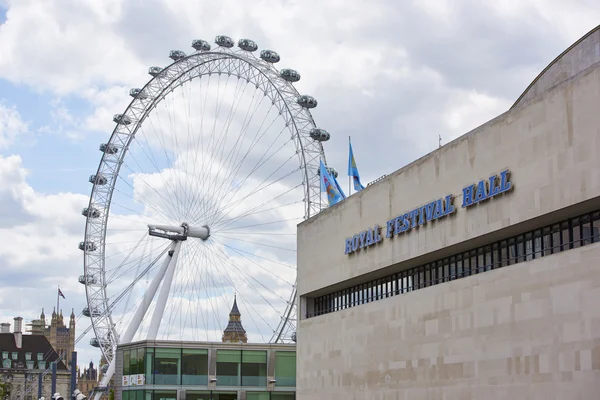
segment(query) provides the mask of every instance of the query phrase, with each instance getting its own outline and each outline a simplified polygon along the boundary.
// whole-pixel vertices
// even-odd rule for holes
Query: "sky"
[[[407,1],[313,0],[258,0],[254,2],[181,0],[45,0],[0,0],[0,224],[0,320],[10,322],[17,315],[30,322],[44,308],[48,316],[55,305],[58,284],[67,298],[60,302],[64,313],[79,312],[86,304],[84,287],[76,281],[83,272],[83,257],[76,244],[82,240],[86,223],[80,210],[88,204],[91,187],[87,178],[97,170],[100,159],[99,144],[107,141],[114,128],[112,115],[123,111],[131,100],[127,92],[148,82],[147,67],[170,65],[169,50],[179,49],[192,53],[191,40],[202,38],[213,44],[215,35],[255,39],[260,49],[274,49],[282,56],[278,67],[297,69],[303,77],[295,86],[301,93],[315,96],[319,105],[311,111],[317,125],[332,134],[324,145],[328,163],[340,171],[344,188],[349,135],[363,184],[394,171],[436,149],[440,136],[443,145],[506,111],[544,67],[571,44],[597,25],[600,11],[594,1],[526,0],[483,1],[421,0]],[[89,335],[77,345],[80,364],[99,359],[99,351],[89,346]],[[246,300],[258,304],[264,300],[258,288],[255,296]],[[83,317],[78,322],[78,334],[90,323]]]

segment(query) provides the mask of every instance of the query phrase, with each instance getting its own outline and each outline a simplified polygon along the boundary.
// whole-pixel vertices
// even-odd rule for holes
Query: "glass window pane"
[[[552,238],[551,231],[550,227],[547,227],[542,230],[542,239],[543,255],[546,256],[551,254],[552,252]]]
[[[130,359],[129,366],[130,364],[129,370],[129,374],[134,375],[138,374],[138,368],[137,353],[137,349],[132,349],[130,352]]]
[[[575,219],[571,219],[572,239],[573,245],[572,243],[572,248],[577,248],[581,246],[581,238],[582,240],[581,231],[581,223],[579,218],[573,218]]]
[[[571,248],[571,238],[569,226],[568,222],[564,222],[560,225],[562,240],[562,251],[566,250]]]
[[[508,265],[512,265],[516,263],[517,261],[516,243],[514,238],[510,238],[507,242],[508,248],[507,252],[508,254]]]
[[[272,392],[271,395],[271,400],[295,400],[295,393],[286,393],[276,392]]]
[[[183,349],[182,354],[182,385],[208,385],[208,349]]]
[[[217,363],[216,367],[217,379],[217,385],[222,386],[239,386],[240,382],[241,350],[217,350]]]
[[[487,271],[491,270],[492,268],[492,250],[491,246],[487,246],[484,248],[485,260],[485,265],[484,270]]]
[[[208,391],[186,391],[186,399],[184,400],[211,400],[210,392]]]
[[[157,391],[154,391],[152,396],[152,400],[177,400],[177,391],[161,391],[155,390]],[[158,358],[158,353],[157,356],[157,360]]]
[[[125,349],[124,351],[123,349],[123,375],[130,375],[130,355],[131,351],[129,349]]]
[[[237,400],[237,392],[212,392],[212,400]]]
[[[525,236],[525,257],[526,261],[529,261],[533,259],[533,237],[532,233],[527,233]]]
[[[586,215],[581,218],[582,229],[582,233],[583,245],[587,245],[592,243],[591,215]]]
[[[538,258],[542,257],[542,231],[540,230],[536,230],[533,235],[534,258]]]
[[[501,266],[499,264],[499,243],[494,243],[492,246],[492,250],[491,269],[499,268],[497,267]]]
[[[130,396],[129,395],[131,391],[127,390],[123,390],[122,395],[122,400],[129,400]]]
[[[596,243],[600,241],[600,212],[594,212],[592,215],[592,239],[594,243]]]
[[[154,384],[154,349],[152,348],[146,348],[145,365],[145,380],[146,384]]]
[[[267,351],[242,351],[242,386],[267,386]]]
[[[454,280],[455,278],[456,280],[456,262],[455,257],[451,257],[450,260],[449,269],[450,279]]]
[[[181,354],[181,349],[167,349],[157,348],[155,351],[154,370],[155,374],[154,379],[156,385],[176,385],[180,384]]]
[[[276,381],[275,386],[294,387],[296,386],[296,353],[294,352],[277,351],[275,359],[275,377]]]
[[[246,399],[249,400],[271,400],[270,397],[270,393],[268,392],[247,392],[246,395]]]
[[[144,394],[145,391],[143,390],[136,390],[136,400],[144,400],[145,395]],[[132,400],[134,399],[129,399]]]
[[[144,348],[141,348],[137,349],[137,353],[138,367],[137,365],[138,372],[136,373],[140,374],[144,374],[145,370],[144,369],[144,363],[145,365],[144,358],[145,350]]]
[[[525,261],[525,252],[524,239],[523,235],[519,235],[516,239],[516,244],[517,262],[521,262]]]

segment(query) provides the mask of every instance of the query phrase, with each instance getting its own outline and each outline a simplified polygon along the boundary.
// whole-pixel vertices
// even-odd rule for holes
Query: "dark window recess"
[[[547,256],[600,241],[600,210],[555,224],[531,231],[442,259],[365,283],[346,288],[314,299],[314,311],[306,316],[307,318],[349,308],[415,290],[495,269]]]

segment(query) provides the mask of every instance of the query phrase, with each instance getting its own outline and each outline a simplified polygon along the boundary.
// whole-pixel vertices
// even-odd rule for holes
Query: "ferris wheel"
[[[322,143],[330,138],[328,132],[316,126],[309,110],[318,104],[313,97],[299,94],[292,84],[300,80],[300,74],[292,69],[275,69],[281,57],[273,50],[259,51],[255,41],[241,38],[236,46],[229,36],[216,36],[214,49],[204,40],[193,40],[194,52],[188,55],[178,49],[170,52],[171,64],[166,67],[149,67],[151,78],[144,87],[131,89],[132,101],[122,114],[114,115],[115,128],[108,142],[100,145],[101,159],[96,173],[89,178],[92,188],[89,204],[82,212],[86,219],[85,238],[79,245],[84,254],[84,274],[78,279],[86,288],[87,304],[82,313],[91,319],[94,335],[89,344],[101,350],[109,365],[100,386],[106,385],[114,372],[114,357],[117,344],[146,339],[220,341],[235,296],[250,342],[295,342],[296,318],[296,224],[325,208],[328,201],[322,201],[318,172],[321,159],[326,163]]]

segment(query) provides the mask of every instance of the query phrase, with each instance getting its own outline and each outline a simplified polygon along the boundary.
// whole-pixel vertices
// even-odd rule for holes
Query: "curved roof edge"
[[[530,84],[510,108],[511,109],[560,83],[565,81],[594,64],[600,61],[600,25],[598,25],[583,36],[564,51],[551,62]],[[580,54],[575,54],[576,60],[568,60],[578,62],[568,70],[566,74],[560,74],[561,70],[555,77],[551,76],[550,70],[554,67],[558,67],[559,61],[563,60],[567,54],[572,54],[574,48],[583,47],[582,43],[591,37],[594,33],[598,33],[596,40],[591,40],[591,44],[595,42],[598,48],[595,52],[587,52],[583,58]],[[548,82],[543,82],[545,77],[548,77]],[[538,86],[542,86],[537,90],[533,90]]]

